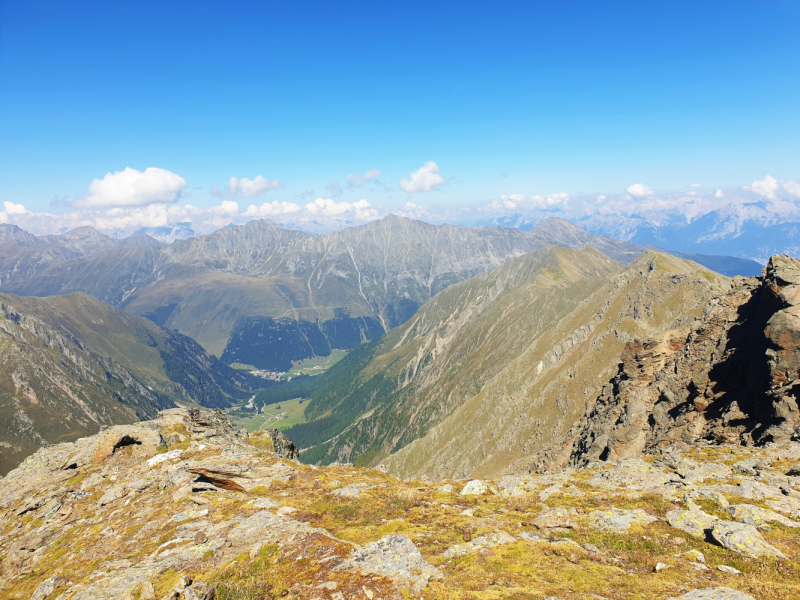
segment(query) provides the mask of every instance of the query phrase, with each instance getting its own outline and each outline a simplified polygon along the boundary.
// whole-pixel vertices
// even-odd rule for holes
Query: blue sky
[[[799,2],[97,2],[0,1],[0,201],[21,205],[33,214],[75,214],[94,180],[127,169],[162,169],[186,181],[176,194],[156,197],[164,205],[218,206],[224,197],[245,207],[266,202],[302,205],[317,198],[350,203],[363,199],[380,211],[401,209],[410,202],[450,216],[461,208],[486,206],[505,195],[624,195],[631,184],[642,183],[657,194],[679,194],[699,182],[707,190],[739,188],[769,175],[779,182],[800,178]],[[254,179],[257,175],[280,184],[250,196],[227,186],[231,177]],[[439,170],[428,189],[399,184],[430,160]],[[347,186],[346,178],[375,169],[381,173],[361,186]],[[113,194],[95,194],[95,207],[114,208]]]

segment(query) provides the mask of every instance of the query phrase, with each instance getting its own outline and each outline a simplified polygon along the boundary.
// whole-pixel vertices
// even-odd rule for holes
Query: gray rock
[[[563,507],[559,507],[542,511],[531,521],[538,529],[562,532],[565,532],[576,527],[576,524],[568,510]]]
[[[800,528],[800,523],[792,520],[771,510],[747,504],[741,504],[728,507],[727,511],[731,518],[738,522],[750,525],[760,526],[770,522],[777,522],[792,528]]]
[[[666,514],[666,521],[673,527],[699,538],[704,538],[706,531],[712,529],[718,518],[707,514],[698,508],[694,510],[675,509]]]
[[[439,493],[446,494],[453,493],[454,487],[450,484],[446,484],[439,487],[438,490]]]
[[[349,570],[365,574],[375,574],[403,580],[409,584],[417,591],[421,590],[427,584],[430,579],[437,579],[442,577],[441,573],[426,561],[411,540],[404,535],[390,534],[355,551],[344,561],[335,570]]]
[[[756,475],[760,470],[769,466],[769,461],[763,458],[754,456],[734,463],[732,467],[734,472],[749,475]]]
[[[486,548],[515,542],[516,538],[505,532],[501,531],[497,531],[486,535],[480,536],[468,542],[462,544],[458,544],[450,548],[444,552],[443,557],[446,559],[464,555],[481,548]]]
[[[724,547],[732,551],[755,558],[766,555],[781,558],[787,558],[778,549],[767,543],[759,532],[752,526],[719,519],[715,524],[711,532],[712,538]]]
[[[741,571],[735,568],[725,565],[720,565],[716,568],[721,572],[725,572],[724,573],[736,575],[741,574]]]
[[[725,587],[715,586],[715,587],[693,590],[679,597],[670,597],[665,600],[756,600],[755,598],[742,592]]]
[[[340,488],[335,489],[329,493],[337,497],[344,498],[358,499],[361,495],[361,491],[365,489],[370,489],[375,487],[374,485],[365,483],[355,483],[346,485]]]
[[[644,525],[657,521],[658,519],[641,509],[631,510],[625,510],[614,508],[604,511],[594,511],[589,514],[589,526],[594,529],[619,533],[627,533],[633,523]]]
[[[210,585],[203,582],[195,582],[190,586],[183,590],[184,600],[214,600],[216,594],[217,584]]]
[[[671,481],[678,479],[678,477],[670,474],[664,473],[662,469],[654,467],[640,458],[621,460],[614,468],[602,471],[596,474],[588,483],[593,486],[608,489],[618,489],[622,488],[637,491],[644,491],[658,488]]]

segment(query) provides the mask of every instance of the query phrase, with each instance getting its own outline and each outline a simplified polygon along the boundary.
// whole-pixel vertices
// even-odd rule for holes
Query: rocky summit
[[[675,442],[649,457],[598,462],[545,473],[480,480],[397,479],[382,468],[358,468],[343,463],[322,467],[297,463],[295,446],[276,430],[249,434],[235,430],[218,410],[162,410],[156,420],[108,428],[93,437],[40,449],[0,482],[0,597],[60,600],[138,599],[161,600],[300,598],[327,600],[412,598],[649,599],[764,600],[800,597],[800,443],[790,442],[749,449],[740,445]]]

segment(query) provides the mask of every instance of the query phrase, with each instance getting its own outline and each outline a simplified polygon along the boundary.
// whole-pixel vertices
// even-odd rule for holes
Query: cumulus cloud
[[[600,194],[596,196],[597,203],[598,202],[602,202],[606,200],[606,195],[602,194]]]
[[[302,208],[298,205],[294,203],[274,201],[270,203],[264,203],[259,206],[251,204],[243,214],[247,217],[274,218],[279,217],[283,217],[301,212]]]
[[[654,195],[654,190],[645,185],[641,183],[634,183],[628,187],[626,191],[630,196],[635,197],[646,197]]]
[[[186,180],[182,177],[164,169],[149,167],[143,172],[128,167],[123,171],[113,173],[107,173],[103,179],[94,179],[89,187],[89,196],[76,199],[72,204],[76,208],[89,209],[143,206],[155,203],[173,203],[178,199],[186,186]]]
[[[377,210],[373,208],[370,203],[363,199],[353,203],[343,202],[338,203],[331,199],[318,198],[313,202],[306,204],[304,208],[307,213],[312,216],[340,217],[344,215],[352,215],[353,218],[359,221],[368,221],[377,218],[378,214]]]
[[[750,186],[743,186],[745,190],[751,191],[761,196],[771,199],[775,198],[775,193],[780,187],[776,179],[768,175],[763,180],[754,180]]]
[[[363,185],[373,179],[379,178],[382,174],[380,170],[373,168],[362,174],[348,174],[346,179],[348,187],[355,188],[363,187]]]
[[[783,183],[783,187],[785,191],[796,198],[800,198],[800,183],[792,180],[788,180]]]
[[[241,197],[248,198],[260,195],[272,190],[282,189],[284,186],[279,180],[269,180],[260,175],[258,175],[252,179],[231,177],[228,182],[226,190],[221,189],[217,186],[212,186],[210,193],[215,197],[235,199]]]
[[[719,199],[724,197],[724,194],[722,190],[718,188],[717,188],[715,193],[714,196],[715,198]]]
[[[426,192],[432,191],[444,183],[444,179],[440,174],[439,166],[433,161],[427,161],[417,170],[409,174],[409,178],[402,178],[399,184],[401,189],[409,193]]]

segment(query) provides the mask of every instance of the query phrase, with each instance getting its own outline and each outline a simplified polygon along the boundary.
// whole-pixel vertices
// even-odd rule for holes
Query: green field
[[[333,350],[329,356],[315,357],[299,361],[293,366],[287,374],[291,376],[304,375],[317,375],[321,374],[327,369],[347,355],[348,352],[343,350]]]
[[[296,398],[292,400],[281,402],[276,405],[270,405],[264,408],[266,412],[274,415],[283,412],[287,413],[287,418],[273,423],[267,427],[282,430],[296,424],[305,422],[305,417],[303,412],[308,403],[307,399]],[[263,425],[267,418],[265,415],[257,415],[247,418],[240,418],[232,417],[237,427],[244,427],[250,432],[257,430]]]

